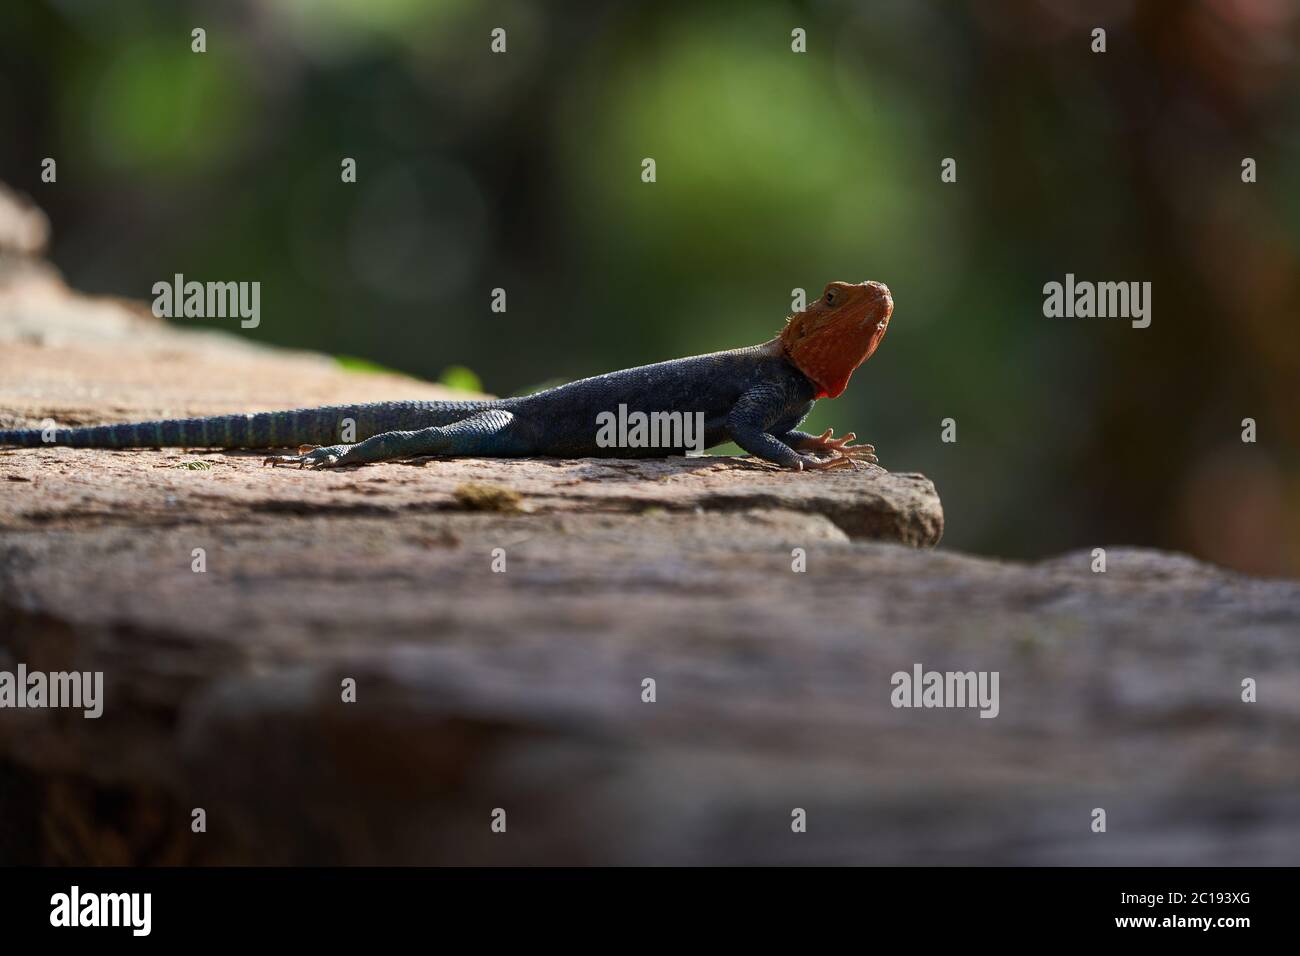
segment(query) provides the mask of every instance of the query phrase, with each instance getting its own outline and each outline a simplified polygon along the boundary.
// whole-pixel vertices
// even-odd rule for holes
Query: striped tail
[[[68,428],[0,430],[0,446],[35,447],[60,446],[113,449],[171,447],[230,449],[292,447],[305,444],[325,445],[360,440],[385,431],[415,429],[454,422],[490,404],[485,402],[388,402],[380,403],[186,419],[159,420],[134,423]]]

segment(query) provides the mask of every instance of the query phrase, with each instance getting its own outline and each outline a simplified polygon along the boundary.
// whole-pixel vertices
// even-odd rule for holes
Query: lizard
[[[776,337],[760,345],[671,360],[583,379],[520,397],[474,401],[402,401],[69,428],[0,430],[0,446],[43,447],[278,449],[297,446],[297,454],[268,456],[263,463],[323,469],[424,456],[547,457],[641,457],[680,454],[684,449],[603,447],[597,443],[596,417],[621,405],[646,413],[703,413],[705,448],[730,440],[762,460],[793,471],[820,470],[878,461],[873,445],[853,445],[854,432],[837,439],[830,428],[818,436],[797,430],[818,399],[842,395],[853,372],[879,347],[893,311],[892,295],[883,283],[869,281],[857,284],[830,282],[820,297],[792,316]],[[346,420],[353,423],[355,443],[334,444]]]

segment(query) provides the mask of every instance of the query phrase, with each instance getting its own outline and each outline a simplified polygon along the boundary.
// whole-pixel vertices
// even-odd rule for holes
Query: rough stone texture
[[[16,193],[0,182],[0,255],[11,254],[27,257],[40,255],[45,249],[49,236],[49,222],[45,214],[28,199]]]
[[[0,453],[0,669],[104,670],[107,706],[97,722],[65,711],[0,710],[0,861],[211,863],[1300,863],[1300,584],[1233,576],[1178,555],[1111,547],[1106,574],[1092,574],[1086,551],[1029,566],[911,546],[937,541],[943,518],[928,480],[876,469],[795,476],[742,459],[680,459],[655,462],[426,460],[339,472],[262,469],[255,454],[44,449]],[[111,420],[437,393],[437,388],[388,376],[346,376],[328,362],[177,332],[117,304],[73,298],[38,264],[10,266],[23,280],[0,285],[0,412],[11,422]],[[918,662],[928,669],[999,671],[1001,715],[890,707],[891,675]],[[190,808],[207,810],[208,833],[190,833]],[[1259,703],[1241,703],[1240,681],[1258,679]],[[1108,833],[1090,832],[1092,807],[1108,810]],[[790,832],[794,807],[808,810],[808,833]],[[508,811],[506,835],[488,829],[495,807]],[[356,679],[358,702],[340,703],[340,682]],[[792,548],[807,551],[807,573],[791,573]],[[656,679],[657,702],[641,702],[643,678]],[[192,572],[192,549],[205,548],[207,572]],[[508,570],[490,571],[498,547]]]

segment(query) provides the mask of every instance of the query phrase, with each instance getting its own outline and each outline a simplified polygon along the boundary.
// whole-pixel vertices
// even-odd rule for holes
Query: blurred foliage
[[[345,355],[337,355],[334,360],[340,367],[354,373],[363,374],[401,374],[398,371],[365,358]]]
[[[483,392],[483,386],[479,376],[465,366],[453,365],[443,370],[436,380],[441,384],[454,390],[468,392]]]
[[[232,0],[225,2],[51,0],[0,5],[0,177],[36,197],[55,223],[54,260],[80,289],[146,298],[153,282],[172,275],[262,281],[262,325],[233,334],[353,356],[429,378],[459,362],[496,394],[684,354],[759,342],[778,331],[797,286],[815,295],[829,279],[887,281],[898,304],[888,340],[839,401],[819,403],[809,427],[851,429],[876,444],[887,467],[933,476],[946,503],[949,545],[1018,557],[1122,543],[1179,548],[1247,571],[1300,571],[1300,418],[1300,161],[1297,4],[1290,0],[949,2],[945,0],[695,3],[427,2],[423,0]],[[1084,279],[1152,281],[1154,324],[1139,332],[1121,321],[1044,319],[1041,286],[1070,272]],[[1239,442],[1241,418],[1259,421],[1259,444]],[[39,182],[42,157],[58,158],[58,184]],[[1241,157],[1259,161],[1259,183],[1240,182]],[[507,28],[508,53],[489,53],[489,32]],[[1108,52],[1089,52],[1092,27],[1108,29]],[[940,160],[957,158],[958,182],[940,183]],[[939,442],[941,419],[958,421],[958,443]],[[207,30],[207,54],[190,53],[190,30]],[[357,159],[358,183],[340,182],[342,158]],[[807,30],[808,53],[790,52],[792,28]],[[489,310],[492,288],[508,290],[507,312]],[[657,183],[640,182],[642,158],[656,159]]]

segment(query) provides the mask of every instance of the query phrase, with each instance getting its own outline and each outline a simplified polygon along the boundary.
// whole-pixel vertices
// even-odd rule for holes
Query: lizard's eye
[[[828,290],[825,295],[825,300],[828,305],[833,305],[835,300],[835,290]]]

